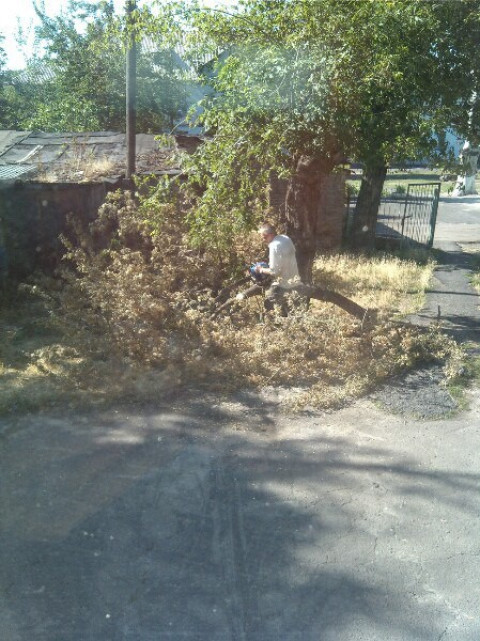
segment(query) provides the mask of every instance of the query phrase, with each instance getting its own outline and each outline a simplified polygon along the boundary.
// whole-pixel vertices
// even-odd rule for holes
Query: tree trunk
[[[370,167],[366,167],[363,173],[360,190],[358,196],[354,214],[353,237],[353,246],[359,248],[373,248],[375,241],[375,234],[379,207],[381,199],[381,195],[387,172],[387,168],[385,164],[381,164]]]
[[[478,159],[480,154],[480,148],[471,145],[470,142],[466,141],[463,147],[461,155],[462,163],[463,161],[464,174],[457,177],[457,180],[455,188],[453,192],[453,196],[460,196],[477,194],[475,183],[476,179]]]
[[[326,167],[325,161],[307,156],[303,156],[298,159],[296,170],[288,185],[285,202],[285,217],[287,233],[295,244],[297,255],[297,261],[301,278],[304,283],[312,283],[312,269],[318,245],[318,235],[322,187],[331,168]]]

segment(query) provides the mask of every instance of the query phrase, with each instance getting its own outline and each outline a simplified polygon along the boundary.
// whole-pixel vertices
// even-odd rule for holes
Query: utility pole
[[[126,0],[125,8],[126,12],[127,43],[126,56],[126,144],[127,148],[126,167],[126,181],[130,181],[136,170],[136,78],[137,48],[135,27],[135,18],[133,13],[136,9],[136,0]]]

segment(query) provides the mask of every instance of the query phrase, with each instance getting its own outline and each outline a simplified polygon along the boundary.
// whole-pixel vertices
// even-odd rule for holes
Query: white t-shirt
[[[300,280],[299,275],[295,247],[292,241],[288,236],[282,235],[278,235],[268,244],[269,252],[269,267],[272,271],[276,282],[283,287],[291,286]]]

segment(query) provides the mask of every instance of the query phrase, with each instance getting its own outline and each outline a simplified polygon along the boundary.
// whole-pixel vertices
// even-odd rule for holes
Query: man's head
[[[268,244],[274,239],[277,234],[275,227],[267,223],[265,223],[260,226],[259,231],[261,235],[263,240]]]

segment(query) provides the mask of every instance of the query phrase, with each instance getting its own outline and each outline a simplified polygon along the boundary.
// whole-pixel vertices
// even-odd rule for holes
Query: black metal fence
[[[378,213],[375,236],[383,245],[402,246],[422,246],[430,248],[433,243],[440,193],[442,183],[437,182],[433,183],[410,183],[402,190],[397,189],[383,193]],[[351,228],[353,221],[356,199],[351,199],[349,203],[349,227]]]

